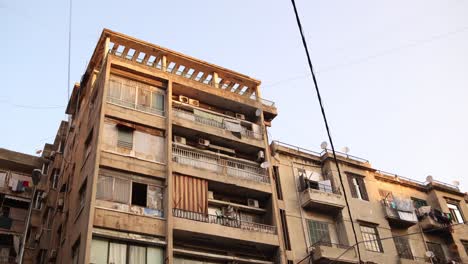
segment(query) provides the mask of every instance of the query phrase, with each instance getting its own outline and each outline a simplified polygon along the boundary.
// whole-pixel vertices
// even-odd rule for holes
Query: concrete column
[[[162,62],[161,61],[162,65],[161,64],[162,68],[162,69],[165,73],[167,70],[167,57],[164,55],[163,55],[161,60]]]
[[[166,193],[165,197],[166,199],[166,232],[166,241],[167,245],[166,250],[166,264],[173,264],[173,216],[172,211],[173,205],[172,201],[173,189],[172,162],[172,97],[172,81],[169,79],[167,88],[166,105],[166,131],[167,153]]]
[[[215,88],[219,88],[219,77],[217,72],[213,72],[213,76],[212,74],[213,78],[212,79],[213,85]]]

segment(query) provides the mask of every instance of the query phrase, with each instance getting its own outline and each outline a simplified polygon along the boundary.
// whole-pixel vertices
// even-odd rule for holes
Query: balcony
[[[203,126],[207,126],[220,129],[225,133],[232,134],[231,132],[236,132],[240,134],[244,138],[258,140],[263,140],[263,135],[261,131],[261,127],[257,125],[252,123],[231,118],[227,118],[226,116],[216,115],[206,112],[202,111],[198,111],[200,115],[195,114],[189,111],[185,111],[177,108],[173,108],[174,117],[181,118],[181,119],[188,120],[192,122]],[[243,123],[247,124],[253,127],[258,128],[257,131],[249,130],[245,126],[239,125]],[[232,125],[223,120],[231,120],[239,124]],[[212,116],[215,118],[209,118],[206,116]],[[241,132],[237,132],[237,131],[237,127],[240,131]],[[236,131],[233,131],[234,128]]]
[[[399,208],[394,208],[388,204],[384,203],[382,204],[383,208],[385,217],[388,221],[389,223],[392,227],[403,228],[408,228],[416,224],[417,222],[417,218],[415,213],[411,210],[403,210]]]
[[[345,202],[342,197],[339,191],[335,189],[330,185],[326,185],[318,183],[313,187],[306,188],[301,194],[301,204],[303,208],[308,209],[316,209],[332,213],[337,213],[341,211],[345,206]]]
[[[418,208],[417,212],[420,225],[423,230],[427,232],[436,233],[444,233],[452,231],[451,226],[451,221],[449,217],[444,213],[439,210],[435,209],[430,206],[423,206]]]
[[[173,161],[179,164],[207,171],[210,171],[219,174],[240,179],[244,179],[262,183],[270,183],[269,177],[267,175],[267,170],[261,167],[254,162],[251,162],[235,158],[213,154],[207,151],[199,150],[184,145],[173,143]]]
[[[242,220],[219,216],[220,215],[207,215],[200,213],[187,211],[179,209],[173,209],[173,213],[174,217],[182,218],[211,224],[215,224],[235,228],[239,228],[245,230],[264,233],[272,234],[276,234],[276,228],[277,227],[258,223],[250,222]]]
[[[314,263],[320,263],[318,264],[324,263],[322,264],[329,263],[333,260],[333,263],[342,264],[354,263],[358,263],[357,255],[354,247],[349,250],[349,246],[339,244],[331,243],[319,243],[313,246],[314,249],[313,258]],[[338,256],[342,256],[337,260],[334,259]]]
[[[416,264],[431,263],[430,261],[425,259],[426,258],[420,257],[413,257],[412,259],[400,258],[399,257],[398,264]]]

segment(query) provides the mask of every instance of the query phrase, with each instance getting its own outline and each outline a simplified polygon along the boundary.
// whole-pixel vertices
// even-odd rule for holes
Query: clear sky
[[[468,156],[468,1],[450,0],[377,1],[373,0],[338,1],[334,0],[297,0],[317,76],[337,149],[348,146],[351,154],[369,159],[374,167],[423,181],[427,175],[446,182],[461,181],[463,190],[468,191],[468,180],[465,163]],[[326,136],[293,13],[289,1],[256,1],[248,0],[226,1],[106,1],[74,0],[73,7],[71,69],[71,81],[68,87],[80,79],[103,28],[109,28],[246,74],[261,80],[263,97],[276,101],[279,113],[270,132],[272,138],[314,150],[320,150],[319,146]],[[32,154],[47,141],[52,141],[64,114],[67,96],[68,1],[60,0],[27,1],[23,0],[10,1],[0,0],[1,71],[0,118],[2,124],[0,146]]]

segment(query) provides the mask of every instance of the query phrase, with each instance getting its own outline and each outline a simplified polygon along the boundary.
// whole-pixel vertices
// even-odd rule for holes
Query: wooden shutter
[[[208,213],[208,181],[188,176],[175,174],[174,176],[174,180],[173,207],[179,209],[186,211],[201,213],[206,214]]]
[[[358,196],[356,192],[356,189],[353,182],[354,176],[349,174],[348,173],[347,177],[351,193],[351,196],[354,198],[358,198]]]
[[[356,177],[356,179],[358,183],[361,193],[361,196],[363,200],[367,200],[367,201],[369,200],[365,184],[364,179],[363,177]]]

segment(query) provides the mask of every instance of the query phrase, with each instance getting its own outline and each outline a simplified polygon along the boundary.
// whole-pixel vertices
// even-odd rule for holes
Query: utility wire
[[[71,39],[72,33],[71,35],[72,27],[72,4],[73,0],[70,0],[69,9],[69,19],[68,46],[68,67],[67,86],[67,101],[69,100],[70,96],[70,81],[71,55]]]
[[[295,2],[295,0],[291,0],[298,26],[301,35],[302,41],[307,57],[308,63],[313,80],[317,97],[321,110],[322,115],[325,125],[328,137],[331,147],[335,164],[336,166],[339,177],[345,200],[347,209],[351,223],[353,233],[356,243],[358,242],[357,234],[355,228],[347,196],[342,177],[337,158],[331,134],[325,112],[317,82],[310,56],[306,41],[299,16]],[[359,264],[361,261],[361,256],[359,247],[357,244],[357,249]]]
[[[337,262],[348,250],[361,243],[370,242],[380,241],[402,237],[424,233],[428,233],[456,226],[466,224],[468,223],[468,221],[464,221],[463,223],[457,223],[437,228],[431,229],[424,231],[420,231],[406,234],[387,237],[383,238],[368,240],[361,241],[349,247],[341,254],[336,258],[327,264],[332,264]]]

